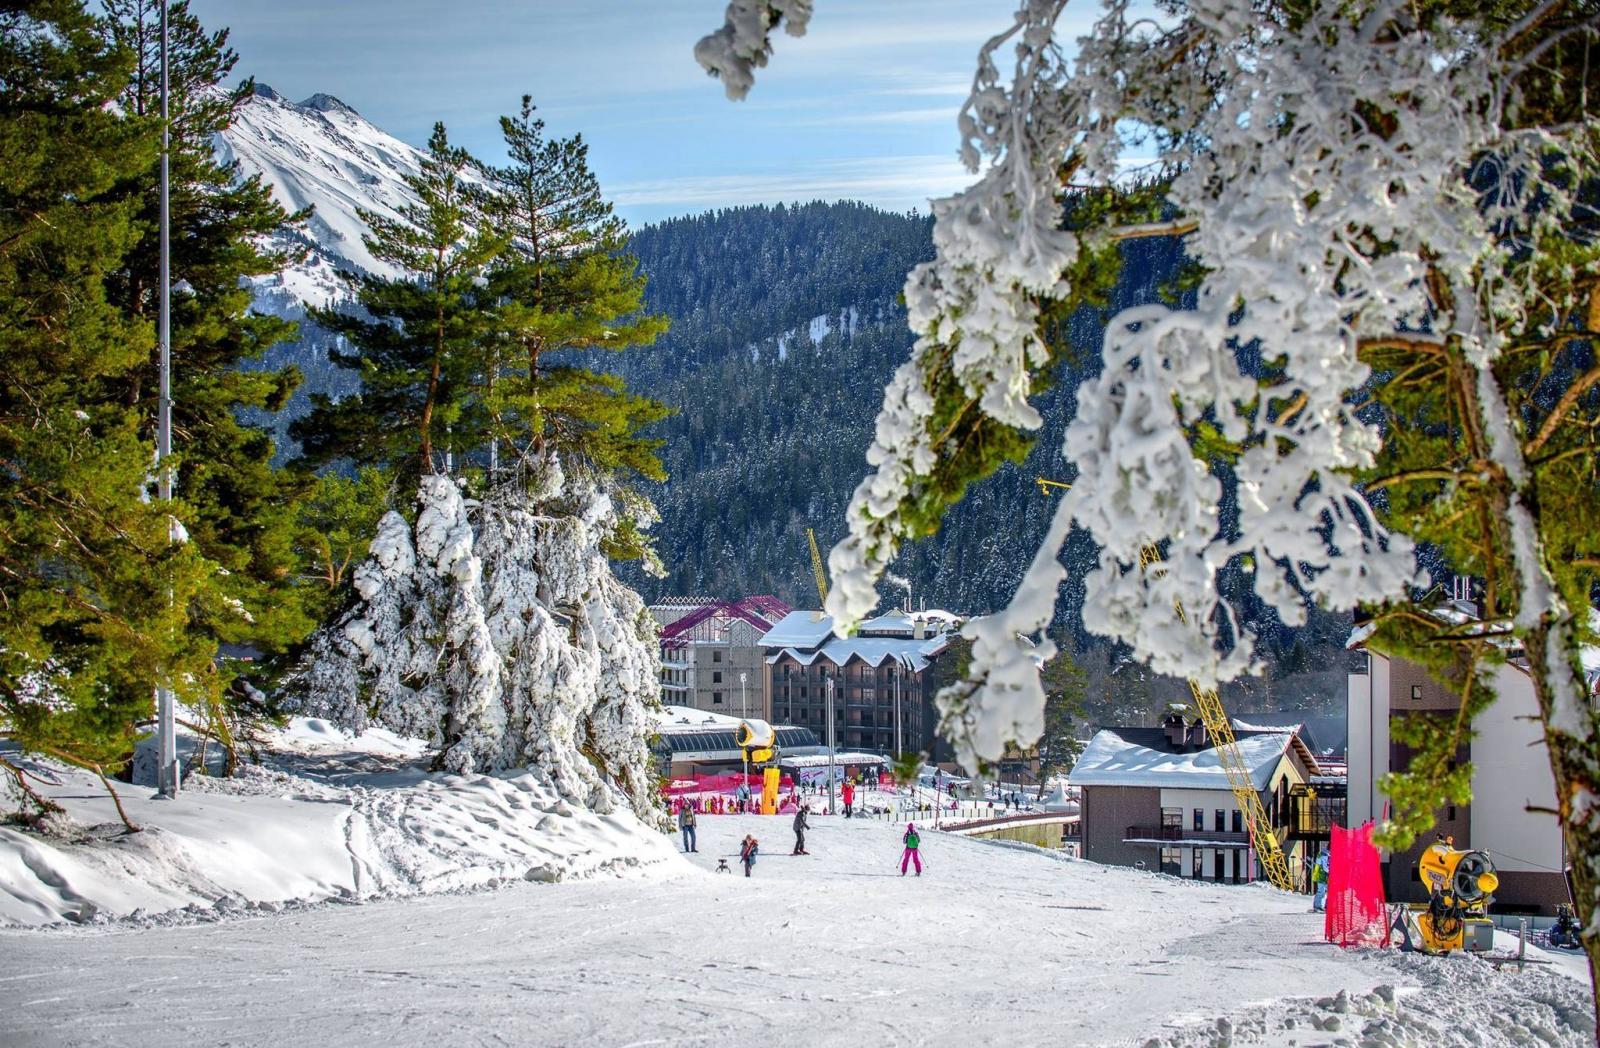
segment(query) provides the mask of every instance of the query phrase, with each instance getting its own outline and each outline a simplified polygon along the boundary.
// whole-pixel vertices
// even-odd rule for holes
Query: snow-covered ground
[[[1076,861],[1028,847],[924,834],[925,876],[899,875],[900,828],[873,821],[818,818],[807,840],[813,855],[791,858],[787,818],[702,817],[699,854],[651,866],[645,876],[595,878],[554,885],[515,883],[502,890],[242,915],[214,923],[129,929],[119,926],[0,931],[7,1008],[0,1015],[0,1040],[9,1045],[176,1043],[291,1046],[364,1044],[717,1045],[1368,1044],[1588,1044],[1592,1023],[1584,983],[1549,966],[1498,970],[1473,958],[1432,959],[1390,951],[1341,951],[1320,942],[1320,915],[1269,888],[1208,885]],[[755,833],[764,848],[751,879],[737,873],[736,844],[745,833]],[[660,837],[637,842],[641,854],[659,845]],[[736,872],[712,873],[720,856]]]
[[[189,776],[184,794],[175,802],[154,800],[148,787],[119,785],[125,807],[144,832],[125,835],[110,799],[93,775],[57,765],[38,765],[37,774],[55,780],[40,791],[64,806],[77,825],[67,839],[47,838],[0,824],[0,923],[86,922],[133,916],[148,922],[329,900],[353,900],[475,888],[515,879],[554,881],[652,865],[680,864],[665,840],[624,810],[603,817],[569,805],[542,777],[529,772],[467,777],[427,774],[419,757],[421,745],[377,729],[354,739],[322,720],[296,717],[285,731],[271,733],[265,766],[249,766],[235,780]]]

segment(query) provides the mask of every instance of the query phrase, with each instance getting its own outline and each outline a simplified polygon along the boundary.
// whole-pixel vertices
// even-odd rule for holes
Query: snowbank
[[[511,880],[556,881],[648,867],[675,869],[682,864],[668,840],[624,810],[601,816],[573,807],[537,773],[517,772],[465,777],[427,774],[419,760],[420,744],[379,730],[353,738],[324,721],[299,717],[273,736],[264,765],[247,767],[236,780],[191,776],[178,801],[156,801],[146,787],[120,786],[124,804],[143,833],[125,834],[100,783],[87,773],[54,765],[35,766],[53,781],[43,792],[65,807],[75,825],[62,837],[0,826],[0,922],[12,924],[80,923],[127,917],[153,919],[339,899],[349,901],[476,888]]]

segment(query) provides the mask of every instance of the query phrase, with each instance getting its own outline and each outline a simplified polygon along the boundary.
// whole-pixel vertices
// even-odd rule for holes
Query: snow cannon
[[[735,741],[741,750],[747,764],[762,769],[761,813],[765,815],[777,814],[778,793],[781,776],[777,763],[779,752],[775,731],[770,724],[762,719],[741,720],[735,734]]]
[[[1430,900],[1424,904],[1407,904],[1403,915],[1406,947],[1432,954],[1443,954],[1463,949],[1473,952],[1487,952],[1493,948],[1493,926],[1486,915],[1499,881],[1493,862],[1485,851],[1454,848],[1452,837],[1444,837],[1423,852],[1418,861],[1419,880],[1430,890]]]
[[[775,731],[769,723],[763,720],[741,720],[735,734],[736,745],[742,750],[745,758],[752,765],[760,766],[775,761],[778,749],[776,741]]]

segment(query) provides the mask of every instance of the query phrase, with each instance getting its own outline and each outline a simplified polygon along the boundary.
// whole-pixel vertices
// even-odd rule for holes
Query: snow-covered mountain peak
[[[324,93],[316,93],[299,103],[299,107],[326,113],[338,111],[359,117],[355,110],[334,96]]]
[[[297,105],[266,85],[257,84],[254,95],[239,109],[233,124],[218,137],[217,148],[224,160],[236,160],[244,177],[259,174],[281,204],[293,212],[311,206],[315,209],[298,240],[311,248],[308,260],[259,285],[257,294],[266,299],[285,299],[279,305],[287,308],[298,302],[320,305],[349,295],[350,286],[337,275],[343,269],[393,276],[393,267],[374,258],[361,239],[368,226],[359,215],[362,209],[395,219],[413,197],[404,179],[420,171],[422,152],[369,123],[354,110],[331,95],[317,93]]]

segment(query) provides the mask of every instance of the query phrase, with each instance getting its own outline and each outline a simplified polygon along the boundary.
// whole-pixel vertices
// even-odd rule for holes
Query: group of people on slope
[[[902,839],[904,847],[900,864],[902,877],[913,864],[917,876],[921,876],[920,835],[913,823],[908,823]],[[684,852],[697,852],[696,817],[692,807],[684,806],[678,812],[678,825],[683,837]],[[802,804],[795,813],[792,824],[795,835],[795,844],[791,855],[798,856],[811,854],[805,847],[805,833],[809,826],[809,806]],[[749,878],[759,850],[758,840],[752,835],[747,834],[741,843],[739,858],[745,874]]]

